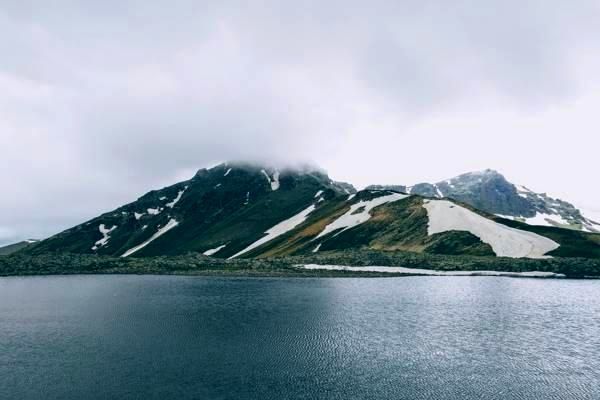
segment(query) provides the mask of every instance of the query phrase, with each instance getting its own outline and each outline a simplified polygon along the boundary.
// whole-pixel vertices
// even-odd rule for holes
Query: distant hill
[[[0,255],[7,255],[12,254],[33,244],[39,241],[31,239],[12,244],[1,247],[0,248]]]
[[[413,194],[437,198],[448,197],[470,205],[478,209],[486,212],[532,225],[551,226],[596,233],[600,233],[600,221],[596,221],[592,215],[587,215],[584,211],[565,201],[553,198],[544,193],[536,193],[522,185],[516,185],[506,180],[504,176],[495,170],[488,170],[466,173],[450,179],[436,183],[422,183],[409,187],[398,185],[373,185],[366,189],[391,189]]]

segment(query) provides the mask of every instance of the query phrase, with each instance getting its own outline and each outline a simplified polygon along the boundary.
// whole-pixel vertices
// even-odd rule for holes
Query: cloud
[[[338,177],[362,184],[379,181],[403,183],[446,177],[469,168],[496,168],[524,183],[573,198],[600,203],[600,191],[584,183],[593,181],[594,168],[584,167],[597,159],[596,111],[600,46],[599,7],[596,1],[496,1],[414,1],[246,2],[227,1],[211,2],[175,1],[167,7],[133,0],[80,3],[66,0],[33,6],[28,0],[0,6],[0,50],[4,56],[0,68],[0,146],[3,150],[0,173],[7,194],[0,198],[0,226],[10,227],[12,238],[44,236],[135,198],[153,187],[165,185],[197,168],[228,159],[306,160],[322,165]]]

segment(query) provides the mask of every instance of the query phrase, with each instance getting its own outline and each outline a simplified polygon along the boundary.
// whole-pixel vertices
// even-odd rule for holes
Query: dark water
[[[78,276],[70,277],[0,278],[0,399],[388,399],[600,399],[600,281],[586,281],[456,277],[426,277],[367,279],[237,279],[190,277],[114,276]]]

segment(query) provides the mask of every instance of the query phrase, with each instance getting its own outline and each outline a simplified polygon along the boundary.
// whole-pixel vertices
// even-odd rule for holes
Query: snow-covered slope
[[[313,204],[308,207],[297,214],[277,224],[265,232],[266,235],[232,256],[230,258],[234,258],[246,253],[288,232],[305,221],[308,215],[315,210],[315,205]]]
[[[534,233],[516,229],[497,223],[474,212],[447,200],[424,200],[424,206],[428,213],[429,222],[428,227],[428,234],[433,235],[437,233],[452,231],[466,231],[473,234],[491,246],[497,256],[518,258],[522,257],[533,258],[543,258],[549,252],[558,248],[559,244],[547,238]]]
[[[142,249],[158,238],[177,226],[180,223],[174,219],[170,219],[168,223],[163,227],[159,228],[157,232],[152,235],[149,239],[138,245],[126,251],[121,257],[125,257],[129,256]]]

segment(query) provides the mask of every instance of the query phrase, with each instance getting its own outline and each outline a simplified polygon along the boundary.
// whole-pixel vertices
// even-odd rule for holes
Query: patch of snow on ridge
[[[315,195],[314,198],[316,198],[320,196],[323,192],[323,190],[319,190]]]
[[[440,198],[443,198],[444,197],[442,193],[437,185],[434,185],[434,187],[436,191],[436,196]]]
[[[177,195],[171,202],[166,204],[166,207],[173,208],[181,198],[183,194],[188,187],[187,185],[185,188],[179,191]]]
[[[314,253],[318,252],[319,251],[322,244],[320,243],[311,251]]]
[[[273,176],[273,180],[271,183],[271,187],[273,191],[275,191],[279,189],[280,185],[279,178],[280,174],[279,171],[275,171]]]
[[[152,208],[148,208],[147,210],[148,214],[153,215],[157,215],[163,210],[160,208],[155,208],[157,209]]]
[[[600,211],[594,210],[578,207],[582,216],[585,218],[587,223],[586,226],[588,230],[592,229],[596,231],[600,231]]]
[[[261,171],[265,176],[269,182],[271,186],[272,191],[275,191],[279,189],[280,185],[279,179],[280,173],[276,170],[274,173],[272,179],[269,175],[263,168]]]
[[[229,168],[225,173],[223,176],[224,176],[224,177],[229,175],[229,174],[232,170],[232,168]]]
[[[463,207],[446,200],[424,200],[424,207],[427,211],[429,220],[428,227],[428,235],[450,231],[467,231],[478,237],[485,243],[489,244],[497,256],[517,258],[525,257],[530,258],[548,258],[545,254],[559,247],[559,244],[543,236],[530,232],[509,227],[493,221]]]
[[[370,211],[374,208],[384,204],[400,200],[409,196],[398,193],[394,193],[392,194],[379,197],[365,201],[360,201],[350,206],[350,209],[343,215],[325,227],[323,231],[317,235],[316,239],[326,235],[334,231],[339,230],[339,231],[335,236],[349,229],[359,225],[369,220],[371,217]],[[356,212],[361,209],[363,211]]]
[[[166,196],[162,196],[158,199],[162,201],[167,199],[167,197]]]
[[[349,201],[353,199],[356,195],[357,194],[350,194],[347,199],[347,201]]]
[[[331,270],[361,272],[370,272],[389,273],[434,276],[491,276],[514,277],[547,278],[565,278],[565,275],[551,272],[536,271],[522,272],[488,271],[444,271],[421,269],[400,267],[370,266],[359,267],[353,266],[329,265],[306,264],[304,265],[296,265],[296,267],[312,270]]]
[[[102,238],[96,242],[92,248],[94,251],[101,247],[105,246],[110,238],[110,233],[116,229],[118,227],[115,225],[110,228],[111,229],[106,228],[104,224],[100,224],[99,229],[100,233],[102,233],[103,237],[104,238]]]
[[[138,220],[146,213],[140,213],[134,212],[134,216],[136,220]]]
[[[525,218],[525,222],[530,225],[549,226],[551,227],[554,226],[550,221],[551,221],[557,224],[565,225],[569,225],[569,222],[561,217],[560,215],[540,213],[537,211],[535,216],[530,218]]]
[[[293,229],[304,222],[310,213],[315,210],[315,205],[313,204],[292,217],[277,224],[265,232],[266,236],[263,237],[229,258],[232,259],[260,246]]]
[[[165,226],[161,228],[159,228],[157,232],[152,235],[149,239],[138,245],[126,251],[121,257],[126,257],[136,252],[145,247],[153,241],[166,233],[177,226],[179,222],[172,218],[171,218]]]
[[[226,243],[222,245],[212,249],[207,250],[202,254],[207,256],[211,256],[213,255],[221,250],[226,247]]]

